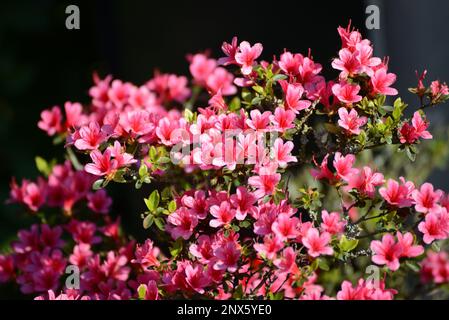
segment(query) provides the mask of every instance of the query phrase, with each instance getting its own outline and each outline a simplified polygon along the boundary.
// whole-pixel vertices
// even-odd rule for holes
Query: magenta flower
[[[214,254],[218,261],[214,264],[213,268],[216,270],[226,270],[229,272],[233,272],[237,271],[237,264],[238,264],[241,252],[235,243],[230,241],[221,246],[217,247],[214,251]]]
[[[135,259],[131,259],[131,263],[139,264],[142,268],[147,269],[145,268],[156,266],[154,267],[159,267],[160,263],[158,257],[160,252],[159,248],[153,246],[153,242],[148,238],[142,246],[137,245],[135,252]]]
[[[180,208],[168,216],[167,222],[170,224],[167,227],[167,229],[170,233],[173,239],[177,240],[177,238],[181,237],[186,240],[189,239],[198,223],[198,219],[196,215],[186,208]]]
[[[91,160],[92,158],[93,163],[90,163],[85,166],[85,171],[94,175],[99,176],[110,176],[115,173],[118,168],[117,160],[111,158],[111,149],[106,149],[103,154],[97,150],[93,150],[90,154]]]

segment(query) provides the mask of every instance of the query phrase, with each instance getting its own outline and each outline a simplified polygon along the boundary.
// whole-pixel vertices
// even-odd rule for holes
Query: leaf
[[[349,239],[344,235],[340,238],[339,247],[343,252],[349,252],[356,248],[358,244],[359,241],[356,239]]]
[[[146,229],[150,228],[154,221],[154,216],[151,214],[149,214],[144,218],[143,222],[143,226],[145,230]]]
[[[411,160],[410,161],[414,162],[416,159],[416,154],[410,146],[407,146],[405,149],[407,157]]]
[[[441,250],[440,244],[439,243],[435,241],[436,242],[433,242],[431,246],[433,251],[438,252]]]
[[[46,176],[47,176],[51,173],[51,169],[47,161],[41,157],[37,156],[35,159],[36,166],[39,172]]]
[[[168,207],[169,212],[171,213],[175,211],[176,211],[177,207],[176,202],[177,201],[173,200],[169,202]]]
[[[144,199],[146,205],[148,209],[152,212],[156,211],[157,207],[158,208],[160,200],[160,196],[158,190],[154,190],[148,199]]]
[[[169,248],[171,254],[173,258],[176,258],[181,252],[183,248],[183,245],[182,238],[178,238],[173,244],[173,246]]]
[[[317,258],[318,262],[318,266],[321,270],[325,271],[329,271],[330,269],[328,264],[326,260],[324,259],[319,258],[318,260]]]
[[[148,166],[147,168],[146,164],[142,163],[139,169],[139,176],[142,177],[146,176],[148,173]]]
[[[155,225],[157,226],[159,230],[164,231],[165,231],[165,229],[164,220],[162,218],[158,217],[159,218],[155,218],[154,221]]]
[[[250,227],[251,223],[247,220],[243,220],[245,221],[241,221],[239,225],[241,228],[246,228]]]
[[[157,156],[157,148],[156,150],[155,146],[151,146],[149,152],[150,159],[153,161],[155,161]]]
[[[95,181],[92,186],[93,190],[99,190],[103,188],[103,185],[105,181],[105,179],[99,179]]]
[[[420,267],[418,264],[412,261],[407,261],[405,262],[407,266],[407,267],[411,269],[412,271],[416,272],[416,273],[420,271],[421,268]]]
[[[271,81],[276,82],[280,80],[284,80],[288,78],[286,75],[281,74],[278,74],[274,75],[271,79]]]
[[[142,284],[140,285],[139,286],[137,290],[138,292],[138,298],[142,300],[144,300],[146,296],[146,293],[147,289],[146,285]]]

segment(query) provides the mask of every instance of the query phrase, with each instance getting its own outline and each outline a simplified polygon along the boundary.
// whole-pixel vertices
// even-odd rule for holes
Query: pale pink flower
[[[273,148],[273,157],[275,162],[282,168],[288,167],[287,166],[289,162],[296,162],[298,162],[297,161],[296,157],[292,156],[291,153],[294,147],[293,142],[289,141],[283,143],[283,140],[281,138],[277,138],[274,143]]]
[[[346,221],[342,220],[340,215],[338,212],[334,212],[328,213],[328,211],[327,210],[323,210],[321,214],[322,222],[320,226],[320,227],[323,232],[327,232],[332,235],[340,234],[344,232],[345,224],[346,226]]]
[[[404,234],[398,231],[396,235],[397,236],[398,244],[401,248],[401,257],[413,258],[421,255],[425,252],[423,246],[419,245],[413,245],[414,241],[414,238],[412,233],[408,232]]]
[[[192,55],[190,64],[189,69],[195,81],[199,84],[204,85],[209,77],[215,69],[217,65],[216,60],[208,58],[205,54],[199,54]]]
[[[274,174],[268,175],[263,175],[253,176],[248,179],[248,184],[252,186],[257,189],[254,193],[254,195],[258,198],[262,198],[266,195],[272,195],[274,192],[277,185],[281,179],[281,175],[278,173]]]
[[[334,158],[333,165],[336,171],[336,173],[339,178],[346,179],[353,174],[356,173],[357,169],[353,168],[353,166],[355,162],[355,156],[351,154],[346,154],[348,155],[344,156],[339,152],[336,152]]]
[[[329,245],[331,239],[331,235],[327,232],[319,233],[318,229],[312,227],[312,228],[308,229],[307,233],[302,238],[302,242],[304,246],[308,249],[308,253],[310,256],[315,258],[321,255],[332,255],[334,251]]]
[[[395,271],[400,267],[399,259],[402,254],[402,245],[398,244],[395,240],[393,235],[389,234],[385,234],[382,238],[382,241],[377,240],[373,240],[370,245],[370,247],[373,252],[372,261],[377,264],[382,265],[386,265],[390,270]]]
[[[41,119],[38,123],[38,127],[43,130],[46,131],[49,136],[52,136],[63,131],[62,122],[62,116],[60,108],[58,106],[54,106],[53,108],[49,110],[45,110],[41,112]]]
[[[211,279],[205,270],[203,266],[198,264],[194,267],[190,264],[187,264],[185,268],[186,280],[186,282],[190,287],[192,289],[200,294],[204,294],[205,290],[203,289],[211,283]]]
[[[225,69],[221,67],[218,67],[209,75],[206,81],[207,88],[210,90],[211,94],[215,94],[219,93],[225,96],[232,95],[237,92],[237,88],[233,84],[234,76]]]
[[[140,266],[145,269],[149,267],[159,267],[160,263],[158,259],[160,252],[159,248],[154,246],[153,242],[148,238],[143,245],[137,245],[135,251],[135,259],[131,259],[131,263],[142,265]]]
[[[169,224],[167,227],[167,231],[171,233],[172,238],[176,240],[177,238],[181,237],[185,240],[189,239],[198,223],[198,219],[196,215],[186,208],[183,207],[178,209],[172,213],[168,216],[167,221]]]
[[[374,96],[375,94],[392,95],[397,95],[398,91],[395,89],[390,87],[396,80],[396,75],[393,73],[387,73],[387,69],[384,65],[384,67],[377,69],[374,73],[371,78],[371,82],[372,90],[371,92]]]
[[[299,219],[295,217],[291,217],[287,214],[283,213],[278,215],[277,219],[272,224],[271,228],[274,234],[282,241],[296,238],[298,235],[298,230],[297,228],[299,223]]]
[[[262,243],[258,243],[254,244],[254,248],[258,254],[262,257],[265,257],[266,259],[273,260],[276,256],[278,251],[280,251],[284,246],[283,241],[273,234],[268,235],[264,236],[264,242]]]
[[[443,191],[439,190],[435,190],[432,184],[428,183],[424,183],[420,188],[413,191],[412,193],[412,197],[415,203],[415,207],[416,211],[424,213],[428,213],[430,211],[435,210],[439,208],[439,201],[443,195]]]
[[[227,202],[223,202],[219,205],[221,206],[215,205],[211,206],[210,211],[211,215],[216,219],[211,219],[209,223],[210,226],[216,228],[225,225],[229,225],[232,220],[234,219],[236,212],[235,210],[231,208],[230,204]]]
[[[267,130],[270,123],[270,119],[271,113],[272,112],[266,111],[262,113],[258,110],[257,109],[250,111],[250,116],[251,118],[246,120],[246,124],[252,129],[257,130]]]
[[[213,268],[216,270],[226,270],[230,272],[234,272],[237,271],[237,265],[239,261],[240,257],[240,250],[237,246],[235,242],[231,241],[227,241],[223,246],[220,246],[214,249],[214,255],[218,261],[214,264]]]
[[[358,95],[358,94],[360,90],[360,86],[356,84],[352,84],[344,82],[340,83],[337,83],[332,86],[332,93],[337,97],[340,102],[347,104],[351,104],[356,103],[362,100],[362,96]]]
[[[259,57],[262,52],[263,48],[262,44],[257,43],[252,46],[246,41],[240,43],[238,52],[235,55],[235,59],[237,63],[241,66],[241,70],[243,75],[249,75],[252,71],[255,60]]]
[[[302,96],[304,92],[302,85],[298,83],[292,84],[282,79],[279,83],[283,90],[285,97],[285,101],[284,106],[286,110],[292,110],[296,115],[300,111],[309,108],[311,104],[311,102],[307,100],[302,100]]]
[[[395,206],[399,208],[409,207],[413,204],[412,193],[415,189],[413,182],[407,181],[402,177],[400,177],[401,184],[393,179],[389,179],[387,182],[387,186],[379,189],[379,193],[383,198],[386,201],[391,205]]]
[[[295,128],[294,121],[296,117],[296,116],[294,112],[290,110],[287,110],[281,107],[276,107],[274,115],[270,115],[270,119],[274,127],[274,129],[280,132],[284,132],[289,129]]]
[[[85,171],[94,175],[99,176],[109,176],[115,173],[118,167],[116,159],[111,159],[111,150],[106,149],[103,154],[99,150],[94,150],[89,154],[93,162],[85,165]]]
[[[339,118],[338,122],[339,126],[347,130],[349,133],[357,135],[360,134],[361,130],[360,127],[364,126],[367,122],[367,118],[363,116],[359,117],[357,112],[354,108],[350,110],[349,114],[346,108],[343,107],[338,110]]]

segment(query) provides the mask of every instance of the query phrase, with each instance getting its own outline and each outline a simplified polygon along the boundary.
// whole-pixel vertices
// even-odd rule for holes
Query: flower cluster
[[[372,43],[349,26],[337,29],[343,45],[330,65],[339,72],[338,78],[329,80],[321,74],[322,66],[311,56],[285,50],[271,61],[260,60],[264,46],[234,39],[222,46],[224,57],[217,60],[203,52],[187,56],[191,78],[156,72],[151,80],[140,86],[107,76],[102,79],[95,73],[93,86],[89,91],[91,104],[66,102],[63,109],[57,106],[42,112],[38,126],[58,142],[64,141],[69,161],[59,165],[37,158],[38,169],[44,174],[36,182],[12,180],[10,201],[24,205],[41,223],[19,232],[18,241],[11,244],[11,253],[0,255],[0,282],[15,281],[24,294],[32,294],[40,299],[160,299],[186,298],[229,299],[391,299],[404,294],[399,288],[390,288],[405,272],[420,273],[423,281],[438,284],[448,281],[447,254],[430,251],[420,263],[428,246],[441,247],[449,236],[449,196],[429,183],[417,183],[385,174],[362,154],[386,146],[404,152],[411,161],[415,160],[421,140],[433,139],[423,110],[447,100],[449,93],[447,85],[435,80],[426,88],[423,73],[413,91],[421,103],[410,119],[405,116],[407,105],[399,98],[387,103],[387,96],[397,96],[396,75],[388,71],[388,60],[373,56]],[[109,214],[112,203],[104,188],[111,182],[130,183],[150,194],[144,199],[143,228],[152,230],[152,236],[139,245],[120,230],[120,219],[113,220]],[[67,285],[67,267],[74,267],[79,275],[79,285],[75,288]],[[311,175],[304,188],[298,187],[300,169]],[[377,267],[377,277],[365,277],[365,267]],[[348,265],[360,268],[349,273],[342,270]]]

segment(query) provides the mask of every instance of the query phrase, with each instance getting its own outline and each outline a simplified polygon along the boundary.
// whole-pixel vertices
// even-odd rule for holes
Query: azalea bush
[[[374,57],[372,44],[349,26],[337,28],[343,46],[330,65],[339,75],[330,81],[321,75],[322,67],[312,56],[285,51],[271,61],[262,60],[262,44],[233,39],[222,46],[224,57],[216,60],[203,53],[187,56],[191,78],[157,72],[151,80],[139,86],[107,76],[102,78],[95,74],[88,104],[68,102],[43,111],[38,125],[66,154],[66,162],[60,163],[38,157],[36,163],[41,176],[36,181],[12,179],[9,203],[21,204],[34,218],[36,224],[18,232],[17,238],[0,257],[0,282],[17,285],[26,297],[41,299],[378,299],[444,297],[449,286],[449,258],[443,241],[449,237],[449,196],[423,180],[439,159],[446,159],[445,140],[432,140],[425,113],[449,98],[447,84],[437,81],[426,83],[425,72],[418,75],[418,84],[410,90],[418,97],[407,106],[394,87],[396,75],[388,71],[388,60]],[[113,202],[106,189],[116,182],[148,194],[142,201],[142,212],[122,212],[140,218],[149,238],[138,244],[109,213]]]

